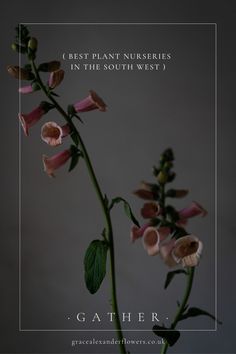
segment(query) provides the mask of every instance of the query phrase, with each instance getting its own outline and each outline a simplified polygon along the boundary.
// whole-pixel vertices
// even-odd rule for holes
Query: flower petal
[[[143,245],[145,250],[147,251],[148,255],[153,256],[159,253],[159,249],[160,237],[159,233],[157,229],[153,227],[148,227],[145,231],[143,235]]]

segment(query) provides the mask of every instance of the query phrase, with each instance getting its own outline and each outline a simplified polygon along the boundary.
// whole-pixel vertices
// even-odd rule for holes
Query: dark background
[[[234,147],[233,142],[234,131],[233,86],[234,61],[235,7],[234,2],[158,1],[113,3],[102,1],[98,3],[75,2],[38,4],[24,1],[8,6],[1,5],[2,81],[2,164],[1,185],[2,189],[1,258],[1,341],[0,348],[2,353],[68,353],[72,352],[101,353],[115,353],[119,349],[114,346],[87,346],[71,348],[71,340],[83,338],[113,338],[115,332],[73,332],[45,331],[18,332],[18,158],[19,146],[17,113],[18,109],[17,82],[6,75],[5,66],[16,63],[16,56],[10,49],[14,26],[20,22],[217,22],[218,29],[218,216],[214,212],[214,26],[112,26],[69,26],[30,26],[31,32],[40,40],[40,60],[58,59],[64,51],[126,51],[133,52],[158,51],[171,52],[173,57],[166,72],[69,72],[68,62],[63,63],[67,75],[59,91],[63,105],[83,98],[91,87],[103,97],[109,107],[107,114],[95,112],[84,115],[85,124],[82,131],[103,190],[110,196],[121,195],[129,200],[137,214],[142,203],[131,194],[141,179],[151,179],[151,168],[164,148],[171,145],[176,153],[176,168],[178,175],[175,186],[190,188],[191,192],[186,201],[197,200],[210,212],[207,219],[194,219],[189,226],[204,242],[204,256],[198,269],[190,305],[202,307],[213,313],[215,305],[214,224],[215,216],[218,223],[218,316],[223,322],[216,332],[201,331],[183,332],[180,341],[170,352],[177,353],[234,353],[233,333],[234,323],[233,317],[235,290],[232,280],[234,263],[233,218]],[[50,155],[55,152],[39,140],[40,124],[31,131],[28,139],[22,136],[22,305],[21,329],[79,329],[74,317],[78,311],[106,313],[109,309],[109,285],[107,279],[96,296],[89,295],[83,283],[83,255],[89,242],[98,236],[103,227],[102,216],[83,163],[69,176],[65,170],[58,172],[56,180],[50,180],[42,171],[41,156],[44,152]],[[161,320],[173,316],[177,299],[181,297],[184,284],[180,278],[165,292],[162,288],[167,270],[158,257],[149,258],[143,250],[140,242],[131,247],[129,240],[130,224],[118,207],[114,215],[118,294],[121,311],[140,312],[158,311]],[[201,317],[181,323],[183,329],[214,329],[214,323],[207,318]],[[25,112],[29,111],[43,98],[39,92],[32,96],[22,97],[22,107]],[[148,332],[124,332],[127,339],[154,339],[153,334]],[[159,346],[130,346],[130,352],[154,353],[159,351]],[[60,120],[53,111],[44,120]],[[178,200],[177,207],[183,207],[186,202]],[[113,328],[103,322],[101,329]],[[145,330],[152,327],[145,321]],[[92,328],[88,323],[83,329]],[[124,325],[131,329],[135,326]]]

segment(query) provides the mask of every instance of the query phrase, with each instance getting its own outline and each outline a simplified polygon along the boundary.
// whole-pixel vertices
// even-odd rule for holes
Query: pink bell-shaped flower
[[[43,159],[44,169],[47,174],[51,177],[55,177],[54,173],[55,171],[56,170],[65,164],[71,156],[72,153],[70,149],[69,150],[65,150],[51,157],[50,158],[44,155],[43,154]]]
[[[203,246],[202,242],[195,236],[193,235],[188,235],[183,237],[182,237],[175,241],[175,243],[174,247],[172,251],[172,256],[176,263],[177,263],[181,262],[183,267],[193,267],[197,265],[199,261],[202,252]]]
[[[160,208],[159,204],[158,204],[154,202],[149,202],[144,204],[141,210],[141,214],[143,218],[147,219],[154,218],[158,216],[160,212]]]
[[[200,216],[204,217],[207,215],[207,211],[198,203],[194,201],[189,206],[183,209],[178,212],[179,216],[179,219],[176,224],[179,226],[184,226],[187,224],[187,220],[190,218],[200,215]]]
[[[142,181],[140,184],[139,188],[133,192],[135,195],[142,199],[147,200],[154,200],[158,197],[158,193],[155,189],[155,184],[149,183],[145,181]]]
[[[147,224],[145,224],[141,227],[139,227],[135,225],[133,225],[131,229],[130,236],[132,242],[135,242],[137,239],[142,237],[145,231],[150,225],[148,222]]]
[[[166,238],[170,233],[170,229],[167,227],[161,227],[158,229],[154,227],[150,226],[145,231],[143,235],[143,245],[145,250],[147,251],[148,255],[153,256],[159,253],[160,249],[160,245]]]
[[[172,267],[176,266],[178,264],[174,259],[172,255],[172,253],[175,243],[176,240],[174,239],[172,239],[162,244],[160,248],[160,254],[164,262],[167,266]]]
[[[19,91],[19,93],[23,94],[27,94],[35,92],[34,91],[34,90],[32,86],[33,85],[29,85],[21,87],[20,87],[18,91]]]
[[[67,136],[70,132],[70,128],[69,124],[63,125],[65,126],[60,126],[55,122],[48,122],[44,124],[41,129],[41,137],[43,141],[52,146],[57,146],[61,144],[62,142],[62,138]]]
[[[64,75],[65,74],[64,70],[60,69],[55,71],[54,71],[50,73],[48,84],[48,86],[52,89],[53,89],[59,85],[63,81]]]
[[[88,91],[90,92],[89,96],[82,100],[78,102],[73,105],[76,112],[86,112],[97,109],[104,112],[105,110],[106,112],[106,107],[107,107],[103,100],[92,90]]]
[[[36,124],[45,113],[45,111],[41,105],[28,114],[19,113],[19,118],[23,129],[26,136],[30,135],[29,134],[29,128]]]
[[[44,114],[46,114],[50,109],[54,108],[54,105],[50,103],[44,101],[40,103],[40,105],[31,112],[27,114],[21,113],[20,112],[18,116],[22,126],[25,134],[27,137],[29,134],[29,128],[30,128],[38,122]]]

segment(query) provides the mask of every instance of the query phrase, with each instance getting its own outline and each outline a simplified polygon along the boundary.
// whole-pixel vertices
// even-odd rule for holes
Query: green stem
[[[52,96],[43,83],[37,69],[34,61],[32,59],[31,64],[32,68],[38,83],[40,87],[45,94],[54,105],[59,112],[65,119],[70,126],[73,132],[77,135],[79,143],[87,168],[89,174],[95,190],[103,212],[106,223],[106,227],[109,243],[110,257],[111,279],[112,306],[112,310],[116,315],[114,316],[115,320],[115,325],[119,341],[120,351],[123,354],[127,354],[126,349],[123,343],[123,336],[120,319],[116,291],[115,263],[115,258],[114,245],[112,224],[111,220],[110,213],[106,204],[93,168],[91,161],[84,143],[76,127],[70,118],[64,110],[58,103],[54,97]]]
[[[179,306],[176,314],[174,320],[171,325],[171,330],[174,330],[179,321],[181,316],[185,310],[191,291],[193,282],[195,268],[193,267],[192,267],[188,269],[187,279],[187,283],[184,295],[181,303],[180,306]],[[162,347],[161,352],[161,354],[165,354],[167,351],[169,345],[168,344],[166,340]]]
[[[166,220],[165,202],[165,184],[160,184],[160,201],[159,199],[160,206],[162,210],[162,219],[164,223]]]

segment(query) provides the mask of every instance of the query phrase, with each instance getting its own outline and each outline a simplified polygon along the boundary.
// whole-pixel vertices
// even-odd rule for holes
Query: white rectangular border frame
[[[114,25],[145,25],[149,26],[166,25],[207,25],[214,26],[215,32],[215,90],[214,94],[215,108],[214,106],[215,114],[214,124],[215,122],[214,159],[215,163],[214,167],[215,185],[215,209],[214,207],[215,215],[214,223],[215,241],[215,313],[215,318],[217,318],[218,301],[217,286],[217,276],[218,272],[217,268],[218,236],[218,225],[217,221],[218,199],[217,189],[218,183],[217,177],[218,165],[218,158],[217,145],[218,131],[217,126],[218,114],[217,110],[218,106],[217,63],[217,23],[205,23],[201,22],[197,23],[190,23],[186,22],[182,23],[176,22],[171,23],[151,22],[136,22],[132,23],[124,22],[107,22],[103,23],[89,22],[56,23],[28,22],[26,23],[19,23],[19,25],[72,25]],[[18,254],[19,260],[18,270],[19,284],[18,300],[19,308],[19,332],[115,332],[118,330],[112,329],[91,329],[93,330],[85,329],[22,329],[21,324],[22,313],[21,302],[22,298],[21,293],[22,288],[21,269],[21,244],[22,240],[21,225],[21,204],[22,200],[21,189],[21,172],[22,174],[21,165],[21,128],[19,124],[19,153],[18,158],[19,180],[18,189],[19,187],[19,205],[18,216],[19,220],[18,224],[19,240]],[[213,332],[217,331],[218,327],[217,321],[215,319],[215,328],[211,329],[180,329],[179,332]],[[123,332],[152,332],[152,329],[122,329]],[[19,111],[21,113],[21,97],[19,93],[18,101]],[[21,55],[19,52],[19,67],[21,67]],[[19,79],[19,88],[21,84]]]

